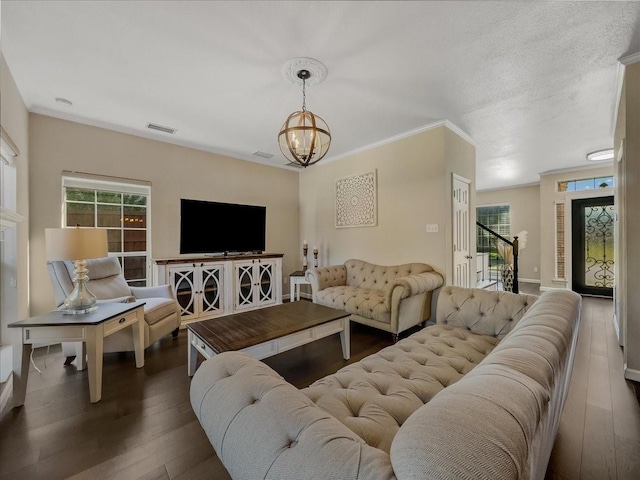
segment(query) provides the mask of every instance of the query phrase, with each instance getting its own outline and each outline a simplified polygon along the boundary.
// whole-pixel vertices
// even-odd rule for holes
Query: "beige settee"
[[[306,277],[311,284],[313,302],[348,312],[351,320],[390,332],[394,335],[394,341],[398,339],[398,334],[429,319],[431,314],[431,303],[432,291],[443,285],[444,278],[429,265],[422,263],[413,263],[391,266],[382,266],[351,258],[342,265],[315,268],[307,271]]]
[[[566,290],[546,291],[539,297],[445,286],[438,297],[436,323],[299,391],[265,364],[239,351],[224,353],[202,363],[191,383],[191,404],[200,423],[230,475],[236,479],[451,479],[543,479],[567,394],[575,350],[581,306],[581,296]]]

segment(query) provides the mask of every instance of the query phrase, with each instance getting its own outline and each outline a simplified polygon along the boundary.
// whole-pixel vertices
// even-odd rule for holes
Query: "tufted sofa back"
[[[452,286],[445,286],[441,290],[437,303],[436,323],[465,328],[479,334],[492,336],[501,339],[506,336],[538,298],[534,295],[518,294]]]
[[[384,266],[372,264],[358,259],[345,260],[346,274],[346,285],[359,288],[388,291],[392,287],[393,281],[398,278],[410,275],[434,271],[430,265],[421,263],[412,263],[393,266]]]

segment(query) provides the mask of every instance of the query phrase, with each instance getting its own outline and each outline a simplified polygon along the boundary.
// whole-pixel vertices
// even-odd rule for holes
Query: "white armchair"
[[[113,257],[96,258],[87,260],[87,265],[89,280],[86,287],[98,298],[98,303],[109,302],[126,302],[136,300],[145,300],[144,317],[145,321],[144,336],[144,349],[170,333],[176,338],[180,322],[179,307],[170,284],[153,287],[130,287],[121,272],[120,264],[117,258]],[[47,265],[58,308],[62,305],[66,296],[74,289],[73,280],[74,265],[72,261],[49,261]],[[134,351],[133,341],[129,331],[125,329],[106,337],[104,343],[104,352]],[[63,343],[63,351],[67,359],[66,364],[71,362],[77,351],[77,343]],[[79,361],[79,366],[84,363]]]

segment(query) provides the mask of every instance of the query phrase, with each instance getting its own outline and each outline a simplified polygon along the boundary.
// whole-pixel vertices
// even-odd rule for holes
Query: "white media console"
[[[218,256],[187,256],[153,260],[153,285],[168,284],[172,286],[181,310],[181,318],[183,324],[282,303],[282,258],[285,254],[274,254],[265,253]]]

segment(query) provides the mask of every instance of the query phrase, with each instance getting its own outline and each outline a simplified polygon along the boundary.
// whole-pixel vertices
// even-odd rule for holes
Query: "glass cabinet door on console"
[[[240,311],[268,305],[275,304],[277,299],[276,290],[276,269],[277,261],[274,259],[252,259],[254,260],[238,261],[234,261],[235,303],[235,311]]]
[[[182,320],[211,317],[224,312],[222,284],[223,280],[224,264],[200,263],[174,266],[169,269],[170,283],[173,287],[180,307]]]

